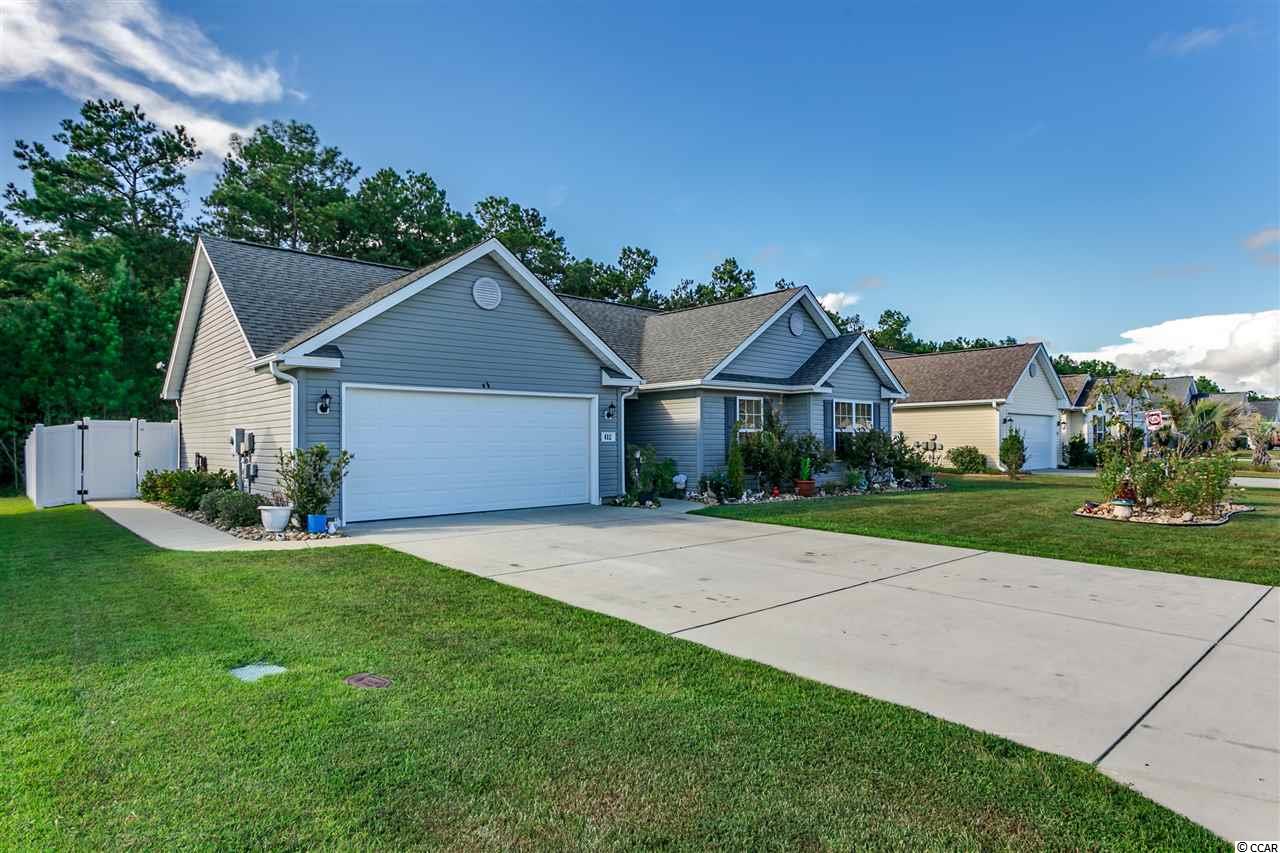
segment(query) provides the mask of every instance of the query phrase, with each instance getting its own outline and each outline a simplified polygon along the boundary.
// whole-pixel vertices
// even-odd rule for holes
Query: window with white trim
[[[834,405],[834,425],[836,433],[848,433],[868,430],[874,427],[874,410],[872,402],[845,400],[835,400]]]
[[[737,419],[739,427],[739,439],[743,434],[760,432],[764,425],[764,402],[762,397],[737,397]]]

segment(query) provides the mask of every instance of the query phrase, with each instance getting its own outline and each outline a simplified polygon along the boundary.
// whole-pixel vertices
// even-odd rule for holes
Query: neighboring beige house
[[[916,355],[881,350],[909,395],[906,401],[895,403],[893,427],[911,442],[937,440],[947,449],[965,445],[976,446],[987,458],[989,467],[999,467],[998,449],[1001,438],[1012,428],[1021,430],[1027,445],[1026,469],[1057,468],[1061,455],[1060,411],[1069,406],[1069,396],[1055,373],[1049,354],[1041,343],[1029,343],[1010,346]]]

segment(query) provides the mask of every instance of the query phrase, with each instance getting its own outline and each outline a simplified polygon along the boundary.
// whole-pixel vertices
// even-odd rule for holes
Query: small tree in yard
[[[1026,461],[1026,448],[1025,441],[1020,431],[1016,428],[1011,428],[1001,440],[999,448],[999,461],[1004,465],[1009,476],[1015,480],[1020,473]]]
[[[1280,424],[1265,419],[1260,415],[1254,414],[1245,422],[1245,432],[1252,449],[1252,464],[1259,469],[1266,469],[1270,467],[1270,445],[1276,433],[1280,428]]]
[[[278,465],[277,474],[286,496],[299,517],[324,514],[341,487],[341,482],[353,458],[348,451],[342,450],[331,461],[329,448],[323,443],[319,443],[307,448],[298,448],[287,454],[282,448],[278,453]]]
[[[727,472],[726,477],[729,497],[736,500],[741,498],[745,490],[745,468],[742,450],[736,436],[736,424],[735,433],[731,441],[727,461]]]

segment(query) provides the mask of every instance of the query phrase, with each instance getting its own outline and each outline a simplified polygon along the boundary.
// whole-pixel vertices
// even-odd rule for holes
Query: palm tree
[[[1190,456],[1209,451],[1228,448],[1242,432],[1241,413],[1239,405],[1205,399],[1197,400],[1188,405],[1166,399],[1163,406],[1171,414],[1176,435],[1171,433],[1165,436],[1165,442],[1181,456]]]
[[[1270,466],[1270,445],[1280,427],[1280,424],[1265,419],[1259,414],[1255,413],[1245,421],[1244,431],[1252,447],[1253,454],[1252,461],[1255,467],[1266,468]]]

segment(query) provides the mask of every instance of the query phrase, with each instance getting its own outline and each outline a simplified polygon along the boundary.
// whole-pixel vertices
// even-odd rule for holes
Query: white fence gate
[[[26,493],[37,509],[95,499],[136,497],[138,482],[147,470],[173,470],[179,466],[178,422],[155,423],[137,419],[123,420],[95,420],[86,418],[71,424],[55,426],[36,425],[28,436],[25,447]]]

